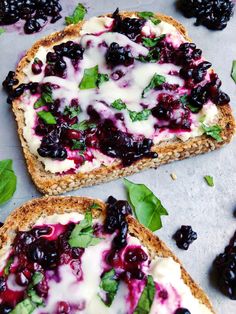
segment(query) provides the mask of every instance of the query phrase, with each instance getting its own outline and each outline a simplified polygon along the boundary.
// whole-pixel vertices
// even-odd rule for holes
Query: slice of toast
[[[43,164],[39,161],[37,156],[32,154],[23,135],[23,129],[25,125],[24,112],[21,108],[19,100],[17,98],[13,103],[13,111],[15,115],[18,126],[18,133],[20,138],[29,172],[36,186],[43,194],[54,195],[82,187],[93,185],[130,175],[144,169],[155,168],[163,164],[193,156],[214,150],[231,141],[235,130],[235,124],[231,109],[229,104],[218,106],[219,114],[219,124],[222,129],[221,136],[223,140],[220,142],[204,134],[200,136],[193,137],[185,141],[175,139],[161,142],[152,147],[152,151],[158,154],[158,158],[142,158],[128,166],[124,167],[120,161],[115,161],[108,165],[103,165],[90,171],[83,172],[79,172],[72,174],[57,174],[46,171]],[[40,47],[51,47],[62,42],[73,39],[80,36],[80,32],[84,22],[75,25],[71,25],[67,27],[62,31],[53,34],[35,43],[33,47],[29,50],[24,58],[20,62],[17,68],[16,74],[20,83],[24,82],[25,75],[23,70],[32,60]],[[155,16],[159,19],[173,25],[178,31],[187,41],[191,41],[184,26],[171,17],[157,13]],[[123,12],[121,17],[131,17],[136,12]]]
[[[17,232],[22,231],[29,231],[35,225],[42,225],[42,221],[44,228],[47,223],[46,217],[56,214],[67,214],[65,213],[85,214],[89,207],[92,212],[93,218],[100,219],[101,222],[104,222],[106,215],[106,204],[99,200],[85,197],[45,197],[32,200],[26,203],[19,208],[15,209],[6,220],[3,226],[0,230],[0,255],[1,265],[0,274],[6,263],[6,255],[9,250]],[[134,219],[131,215],[127,215],[125,219],[128,224],[128,235],[134,237],[139,240],[149,256],[148,265],[150,261],[157,257],[166,258],[170,257],[181,266],[181,275],[184,282],[190,289],[192,295],[203,305],[202,311],[194,312],[200,314],[215,313],[210,301],[204,292],[193,280],[183,267],[178,259],[161,240]],[[66,218],[73,222],[72,216]],[[57,223],[54,219],[54,222],[49,221],[53,224]],[[36,223],[40,220],[41,218],[41,223]],[[5,256],[5,262],[2,261]],[[90,260],[92,266],[93,261]],[[63,224],[68,222],[63,221]]]

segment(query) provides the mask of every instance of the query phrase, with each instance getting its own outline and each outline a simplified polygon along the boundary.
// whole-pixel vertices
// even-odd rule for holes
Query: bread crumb
[[[177,175],[175,173],[171,173],[170,175],[173,180],[176,180],[177,179]]]

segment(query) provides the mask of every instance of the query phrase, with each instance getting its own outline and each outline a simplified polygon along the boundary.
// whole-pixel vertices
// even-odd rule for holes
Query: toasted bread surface
[[[14,210],[6,220],[3,226],[0,230],[0,256],[5,247],[9,247],[13,240],[17,231],[26,231],[30,229],[40,217],[50,216],[48,215],[76,212],[83,214],[94,203],[98,204],[101,208],[92,209],[93,217],[104,219],[106,214],[106,204],[100,200],[84,197],[73,197],[53,196],[51,197],[45,197],[31,200],[20,207]],[[179,260],[161,240],[137,221],[132,215],[127,216],[127,220],[129,227],[129,234],[139,239],[143,245],[147,248],[152,259],[156,256],[163,257],[172,257],[181,267],[182,278],[189,287],[194,297],[209,308],[213,314],[215,313],[211,303],[204,291],[194,281],[185,269]]]
[[[133,163],[131,166],[123,167],[120,161],[115,162],[107,166],[103,165],[100,167],[91,171],[82,173],[58,175],[45,171],[43,164],[39,161],[37,157],[30,152],[28,145],[23,135],[23,129],[25,125],[23,108],[21,110],[19,100],[16,99],[13,103],[12,108],[15,115],[18,127],[18,132],[26,161],[28,170],[36,186],[43,194],[52,195],[60,194],[64,192],[113,180],[122,177],[127,176],[145,169],[151,168],[155,168],[161,165],[177,160],[183,159],[217,149],[230,142],[235,132],[235,123],[230,105],[228,104],[218,107],[219,111],[219,124],[222,128],[222,142],[218,142],[212,138],[205,135],[191,138],[185,142],[177,139],[163,142],[157,145],[153,146],[152,151],[158,152],[158,158],[151,159],[149,158],[143,158]],[[46,47],[51,47],[64,41],[76,38],[80,36],[80,31],[84,23],[84,21],[76,25],[70,25],[63,30],[55,33],[36,42],[19,64],[16,71],[17,77],[20,83],[24,81],[25,75],[23,71],[26,66],[30,63],[41,46]],[[173,25],[184,37],[187,41],[191,41],[183,25],[171,17],[158,13],[157,12],[156,17]],[[126,18],[138,12],[124,12],[120,14]]]

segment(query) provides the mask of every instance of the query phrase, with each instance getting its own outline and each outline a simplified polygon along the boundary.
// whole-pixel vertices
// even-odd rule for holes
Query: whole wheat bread
[[[82,214],[86,212],[87,208],[91,207],[94,203],[98,204],[101,208],[92,209],[93,218],[101,217],[103,221],[106,214],[106,204],[100,200],[84,197],[62,197],[54,196],[52,197],[45,197],[32,200],[26,203],[20,207],[14,210],[6,220],[3,226],[0,230],[0,257],[5,249],[9,247],[13,240],[17,231],[26,231],[30,229],[40,217],[48,216],[54,214],[60,214],[72,212],[78,212]],[[193,280],[184,268],[179,260],[161,240],[138,222],[131,215],[127,216],[127,220],[129,227],[129,234],[139,239],[143,245],[147,248],[152,259],[156,256],[163,257],[171,257],[181,265],[182,278],[189,287],[194,297],[204,304],[210,309],[212,313],[215,313],[211,303],[204,292]]]
[[[18,127],[18,133],[21,141],[29,173],[38,189],[43,193],[49,195],[54,195],[86,186],[89,186],[127,176],[145,169],[158,167],[159,165],[182,159],[214,150],[229,142],[232,138],[235,130],[235,124],[231,109],[229,104],[224,105],[219,107],[219,124],[222,128],[222,142],[218,142],[212,138],[205,135],[191,138],[185,142],[177,139],[164,142],[154,146],[152,150],[158,153],[158,158],[151,159],[149,158],[144,158],[134,162],[131,166],[123,167],[119,161],[115,162],[108,166],[102,166],[89,172],[72,174],[58,175],[45,171],[43,164],[30,151],[26,141],[23,136],[23,128],[25,124],[24,119],[24,112],[19,105],[19,100],[16,99],[13,103],[13,111],[15,115]],[[16,73],[18,79],[20,83],[24,81],[24,74],[23,70],[32,60],[40,47],[51,47],[64,41],[72,39],[80,36],[80,31],[84,21],[76,25],[71,25],[62,30],[42,39],[35,43],[18,65]],[[177,28],[180,33],[184,36],[187,41],[191,41],[183,25],[171,17],[157,13],[156,17],[171,24]],[[136,12],[124,12],[120,14],[124,17],[129,17]]]

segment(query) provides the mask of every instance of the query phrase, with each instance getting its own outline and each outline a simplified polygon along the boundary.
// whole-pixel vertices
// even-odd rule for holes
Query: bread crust
[[[83,197],[50,196],[52,197],[44,197],[31,200],[15,210],[9,215],[0,231],[0,255],[5,246],[9,247],[13,240],[17,231],[26,231],[30,229],[40,217],[56,214],[60,214],[72,212],[76,212],[84,214],[88,208],[94,203],[98,204],[101,208],[92,209],[93,217],[105,219],[106,204],[100,200],[84,197]],[[127,220],[129,227],[129,234],[139,239],[143,245],[147,248],[152,259],[156,256],[165,257],[172,257],[181,267],[182,278],[189,287],[192,293],[201,303],[206,305],[210,309],[213,314],[216,314],[210,301],[205,293],[191,277],[185,269],[179,260],[164,243],[156,236],[137,221],[133,216],[129,215],[126,220]]]
[[[23,135],[23,129],[25,124],[24,119],[24,110],[19,108],[20,103],[17,98],[13,103],[12,107],[18,126],[18,132],[26,161],[27,167],[33,181],[41,193],[49,195],[56,195],[64,192],[113,180],[122,177],[150,168],[156,168],[162,164],[169,163],[176,160],[180,160],[217,149],[230,142],[235,132],[235,123],[230,105],[228,104],[218,107],[219,111],[219,124],[222,128],[222,142],[218,142],[212,138],[204,135],[192,138],[185,142],[177,139],[166,142],[153,146],[152,151],[158,152],[158,158],[153,159],[147,158],[143,158],[133,163],[131,166],[123,167],[120,161],[115,162],[107,166],[102,166],[89,172],[63,175],[53,174],[45,170],[43,164],[39,161],[37,157],[30,152],[28,145]],[[80,31],[84,23],[84,21],[76,25],[69,25],[63,30],[55,33],[36,42],[19,64],[16,71],[16,75],[20,83],[24,81],[24,75],[23,70],[32,60],[40,47],[50,47],[63,41],[72,39],[80,35]],[[156,17],[173,25],[183,35],[186,40],[191,41],[183,25],[171,17],[158,13],[157,12]],[[122,12],[121,15],[127,17],[138,12]]]

